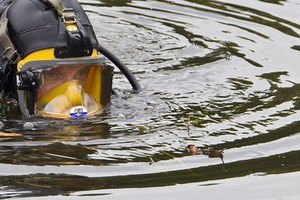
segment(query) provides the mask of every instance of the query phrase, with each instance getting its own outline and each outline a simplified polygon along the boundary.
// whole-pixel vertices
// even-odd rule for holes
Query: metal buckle
[[[75,24],[76,24],[76,16],[74,12],[73,8],[64,8],[62,11],[62,17],[63,21],[66,25]]]
[[[11,49],[12,50],[11,48],[6,48],[4,52],[3,53],[4,57],[6,57],[12,64],[16,64],[21,58],[20,54],[16,51],[18,50],[14,50],[12,53]]]
[[[9,59],[12,64],[16,64],[20,61],[21,57],[19,53],[15,50],[13,54]]]

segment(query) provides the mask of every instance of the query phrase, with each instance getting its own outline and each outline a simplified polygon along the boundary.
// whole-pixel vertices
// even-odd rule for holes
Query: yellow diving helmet
[[[109,66],[105,65],[104,61],[97,54],[96,49],[92,55],[88,57],[57,59],[52,59],[53,49],[45,49],[29,54],[26,58],[18,62],[17,84],[20,90],[18,90],[19,102],[21,109],[24,113],[40,115],[45,117],[66,118],[93,115],[99,113],[110,102],[113,68]],[[43,60],[38,60],[38,58],[43,58]]]
[[[27,116],[34,115],[39,115],[48,117],[65,118],[92,115],[99,113],[105,106],[110,104],[110,97],[112,93],[112,84],[113,68],[105,63],[104,56],[117,66],[129,81],[134,90],[138,91],[141,87],[129,69],[122,63],[111,53],[99,44],[93,27],[80,3],[76,0],[23,0],[21,1],[8,1],[3,6],[0,25],[0,52],[1,56],[0,63],[1,67],[0,74],[0,91],[4,91],[10,93],[17,98],[22,113]],[[15,14],[21,10],[20,14]]]
[[[94,31],[85,12],[78,1],[60,0],[23,0],[21,1],[12,1],[1,15],[0,42],[6,51],[3,52],[6,62],[6,67],[10,67],[15,74],[16,71],[16,91],[20,108],[25,115],[40,115],[48,117],[62,118],[66,118],[90,115],[98,113],[107,105],[110,104],[110,96],[111,96],[113,68],[105,64],[104,57],[99,52],[99,45]],[[15,11],[22,9],[22,14],[16,16]]]

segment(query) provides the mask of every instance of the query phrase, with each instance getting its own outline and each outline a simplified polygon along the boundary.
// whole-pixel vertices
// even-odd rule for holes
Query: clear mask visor
[[[105,80],[111,80],[112,76],[112,68],[98,64],[88,64],[84,63],[80,64],[63,64],[62,63],[55,65],[46,65],[30,68],[39,73],[39,86],[36,90],[35,114],[47,117],[62,118],[78,117],[82,116],[93,115],[101,112],[104,106],[100,99],[110,99],[110,94],[107,93],[107,89],[104,93],[103,88],[111,88],[111,81],[102,81]],[[24,96],[26,96],[26,91],[24,91]],[[26,108],[26,101],[25,106]]]
[[[99,99],[100,99],[100,66],[70,65],[63,65],[61,66],[56,66],[48,70],[44,70],[41,74],[41,86],[38,88],[37,95],[36,112],[43,116],[52,116],[65,118],[71,116],[71,117],[82,116],[95,113],[102,109]]]

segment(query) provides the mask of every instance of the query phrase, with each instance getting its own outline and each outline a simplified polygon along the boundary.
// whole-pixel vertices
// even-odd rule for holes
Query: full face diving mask
[[[113,68],[104,64],[103,60],[99,57],[88,57],[84,58],[76,58],[45,60],[32,60],[18,66],[19,70],[17,76],[18,98],[21,110],[26,115],[34,114],[46,117],[65,118],[77,117],[81,116],[94,115],[101,112],[103,108],[110,103]]]

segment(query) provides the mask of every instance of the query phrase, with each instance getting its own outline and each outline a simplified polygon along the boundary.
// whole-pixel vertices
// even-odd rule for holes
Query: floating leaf
[[[218,150],[207,148],[209,149],[201,149],[202,153],[203,154],[213,158],[214,157],[220,157],[221,154],[223,158],[223,155],[222,155],[224,151],[224,149],[220,150]]]
[[[192,154],[201,154],[202,153],[200,148],[198,148],[194,145],[188,145],[187,147],[188,151]]]
[[[191,144],[187,146],[187,150],[192,154],[200,154],[208,156],[210,158],[220,158],[222,162],[222,166],[224,171],[227,172],[227,171],[224,166],[224,162],[223,157],[224,149],[219,150],[208,148],[204,148],[206,149],[197,147],[195,145]]]

